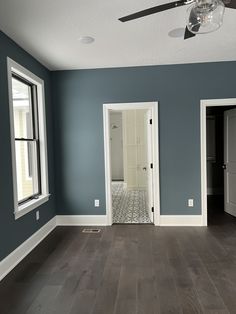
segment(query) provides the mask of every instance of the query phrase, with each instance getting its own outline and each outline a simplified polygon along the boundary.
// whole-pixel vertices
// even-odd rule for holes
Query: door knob
[[[143,170],[146,171],[148,169],[145,167],[143,167]]]
[[[226,169],[226,164],[225,164],[221,167],[224,169]]]

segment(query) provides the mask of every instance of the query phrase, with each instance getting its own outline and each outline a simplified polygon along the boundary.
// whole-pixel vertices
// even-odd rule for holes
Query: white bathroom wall
[[[112,180],[124,180],[123,161],[123,137],[122,116],[122,112],[111,112],[110,115],[110,132],[111,154],[111,160],[112,176]]]

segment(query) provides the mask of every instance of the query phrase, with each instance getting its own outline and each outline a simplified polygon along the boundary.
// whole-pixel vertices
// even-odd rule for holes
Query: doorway
[[[128,103],[126,104],[104,104],[104,137],[105,159],[106,197],[106,207],[108,220],[108,224],[119,223],[154,223],[156,226],[159,222],[159,177],[158,146],[157,103]]]
[[[227,213],[233,216],[236,216],[236,199],[235,195],[236,185],[236,170],[234,166],[236,162],[236,145],[234,145],[236,134],[236,99],[226,99],[224,100],[206,100],[201,102],[201,175],[202,197],[202,209],[203,225],[212,225],[216,223],[227,221],[229,219],[233,219]]]

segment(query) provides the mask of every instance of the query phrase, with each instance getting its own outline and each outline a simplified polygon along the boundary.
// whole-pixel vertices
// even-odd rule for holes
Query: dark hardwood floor
[[[84,234],[81,227],[58,227],[0,283],[0,314],[7,314],[113,314],[200,313],[236,313],[236,219],[223,213],[220,219],[207,228],[203,227],[155,227],[151,225],[117,225],[110,227],[103,227],[99,234]]]

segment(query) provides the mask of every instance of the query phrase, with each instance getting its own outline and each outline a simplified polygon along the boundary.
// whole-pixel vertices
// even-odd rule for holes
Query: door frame
[[[218,107],[231,106],[235,106],[236,104],[236,98],[231,98],[227,99],[213,99],[201,100],[200,105],[200,127],[201,135],[200,133],[201,149],[201,197],[202,219],[202,225],[207,227],[207,172],[207,162],[206,157],[207,153],[206,126],[206,111],[207,107],[213,107],[220,106]]]
[[[106,206],[107,224],[112,226],[112,207],[111,174],[110,144],[110,134],[109,111],[114,110],[131,110],[146,109],[151,111],[152,115],[153,134],[152,137],[152,147],[153,171],[153,190],[154,210],[154,214],[153,221],[155,226],[160,225],[160,196],[159,163],[159,137],[158,132],[159,128],[158,121],[158,102],[136,102],[134,103],[117,103],[103,104],[103,116],[104,138],[104,146],[105,168],[105,178],[106,200]]]

